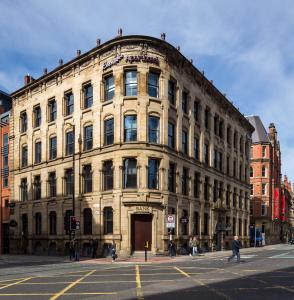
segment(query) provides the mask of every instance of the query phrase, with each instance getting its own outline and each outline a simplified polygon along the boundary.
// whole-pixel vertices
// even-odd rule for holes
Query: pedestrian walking
[[[192,256],[193,252],[193,239],[194,238],[190,237],[188,245],[189,251],[189,255]]]
[[[228,262],[236,256],[237,257],[237,261],[239,264],[240,260],[240,251],[239,251],[241,247],[241,244],[238,238],[238,236],[234,236],[234,239],[232,243],[232,255],[228,258]]]
[[[98,241],[98,239],[95,239],[92,244],[92,258],[97,258]]]
[[[77,240],[75,238],[74,243],[74,249],[75,261],[79,261],[80,260],[79,245]]]
[[[192,243],[192,254],[194,257],[197,253],[198,255],[198,242],[196,236],[194,236],[191,245]]]
[[[111,251],[112,262],[115,262],[115,260],[117,257],[116,250],[116,246],[114,242],[113,242],[112,246]]]
[[[71,240],[69,244],[69,251],[70,261],[75,258],[74,242],[74,241],[75,240]]]
[[[168,246],[169,256],[172,257],[176,255],[175,246],[175,242],[174,244],[173,240],[170,240]]]

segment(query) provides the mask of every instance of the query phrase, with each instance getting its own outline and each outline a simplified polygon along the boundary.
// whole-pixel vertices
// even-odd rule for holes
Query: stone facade
[[[11,231],[11,248],[12,252],[45,253],[62,253],[68,246],[69,237],[65,229],[67,225],[65,216],[72,208],[70,177],[65,172],[73,167],[73,156],[69,155],[71,136],[66,134],[74,129],[75,140],[74,171],[75,214],[82,227],[75,232],[85,256],[88,252],[91,239],[98,239],[99,253],[107,254],[107,245],[115,241],[119,255],[129,255],[135,250],[142,250],[142,239],[148,242],[148,249],[154,253],[166,253],[169,236],[166,226],[167,214],[174,214],[176,219],[173,236],[178,248],[185,244],[190,235],[197,235],[203,248],[211,250],[229,247],[233,234],[239,234],[244,245],[248,245],[249,207],[249,159],[250,139],[253,128],[240,112],[181,53],[164,40],[141,36],[128,36],[116,38],[97,47],[65,64],[31,82],[13,93],[13,108],[11,129],[13,161],[13,179],[12,196],[15,208],[11,219],[16,220],[17,226]],[[52,157],[49,149],[52,137],[57,137],[57,155]],[[52,113],[51,99],[56,100],[56,114]],[[50,174],[55,174],[56,181],[50,181]],[[27,125],[23,128],[24,117]],[[35,146],[40,141],[42,146]]]

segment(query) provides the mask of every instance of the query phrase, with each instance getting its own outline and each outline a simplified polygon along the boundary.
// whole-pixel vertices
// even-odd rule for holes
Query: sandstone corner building
[[[11,118],[11,154],[13,158],[12,179],[12,198],[14,209],[11,218],[18,224],[11,229],[10,244],[12,252],[39,253],[64,253],[69,245],[68,219],[73,214],[72,199],[72,190],[75,197],[75,215],[82,225],[76,233],[83,255],[88,255],[91,239],[98,239],[99,254],[107,254],[108,245],[115,242],[119,255],[126,255],[143,250],[147,240],[149,249],[154,253],[166,253],[168,241],[167,216],[172,213],[176,219],[173,237],[178,248],[186,243],[190,235],[197,235],[203,248],[210,250],[229,248],[232,236],[238,234],[245,246],[249,244],[248,232],[249,222],[249,157],[253,128],[247,120],[205,76],[173,46],[166,42],[164,36],[160,39],[144,36],[120,36],[103,44],[98,41],[97,46],[83,55],[77,50],[77,57],[65,64],[61,61],[57,68],[35,80],[27,76],[25,86],[13,93],[13,112]]]

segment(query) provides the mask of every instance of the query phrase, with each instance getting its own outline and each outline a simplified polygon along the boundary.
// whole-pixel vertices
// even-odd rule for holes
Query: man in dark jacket
[[[237,257],[237,261],[239,264],[240,260],[240,253],[239,251],[241,247],[241,244],[239,240],[238,241],[238,236],[234,236],[234,239],[232,243],[232,257],[231,255],[228,259],[228,262],[236,256]]]

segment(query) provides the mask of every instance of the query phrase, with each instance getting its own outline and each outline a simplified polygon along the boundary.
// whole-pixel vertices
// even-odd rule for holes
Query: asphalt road
[[[294,299],[294,245],[275,245],[263,248],[251,249],[245,249],[241,251],[241,263],[227,261],[228,253],[212,253],[197,257],[186,257],[179,259],[172,259],[168,262],[143,264],[126,262],[124,263],[104,264],[92,262],[67,263],[60,259],[51,259],[44,262],[42,257],[34,258],[13,257],[0,260],[0,299],[16,299],[20,300],[42,299],[141,299],[177,299],[234,299],[243,300],[265,299],[269,300],[274,299]]]

